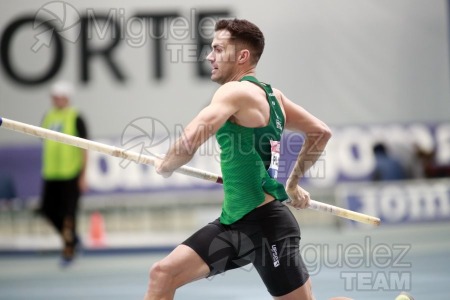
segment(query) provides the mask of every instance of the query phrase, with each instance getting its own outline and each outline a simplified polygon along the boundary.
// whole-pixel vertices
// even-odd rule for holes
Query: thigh
[[[165,272],[169,274],[173,280],[173,286],[179,287],[193,281],[207,277],[210,271],[208,266],[198,254],[194,250],[184,244],[178,246],[167,256],[158,262],[158,266]]]
[[[255,254],[254,265],[259,274],[266,286],[270,294],[275,297],[286,295],[296,290],[305,284],[309,277],[308,273],[300,253],[300,229],[296,220],[291,211],[285,205],[278,201],[274,201],[257,209],[245,219],[245,223],[254,223],[258,224],[261,231],[261,235],[256,235],[254,240],[256,245]]]
[[[241,231],[231,229],[230,226],[220,224],[219,220],[215,220],[198,231],[185,241],[182,244],[192,248],[206,264],[209,268],[209,276],[217,275],[226,271],[244,266],[252,262],[254,258],[254,245],[251,239]]]
[[[275,242],[265,241],[263,245],[255,251],[255,267],[266,286],[270,294],[275,297],[283,296],[290,293],[304,285],[309,278],[309,275],[301,255],[299,247],[300,238],[295,237],[291,237]]]

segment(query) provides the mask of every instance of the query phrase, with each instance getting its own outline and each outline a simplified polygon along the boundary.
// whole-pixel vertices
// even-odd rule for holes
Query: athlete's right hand
[[[286,189],[286,191],[290,199],[288,203],[290,205],[297,209],[304,209],[310,206],[310,193],[305,190],[298,185],[296,184],[287,184]]]

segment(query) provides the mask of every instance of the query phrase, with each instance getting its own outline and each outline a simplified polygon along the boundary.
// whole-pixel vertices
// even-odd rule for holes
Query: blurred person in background
[[[372,181],[397,180],[402,180],[407,179],[407,174],[401,163],[389,154],[386,145],[380,142],[373,145],[373,151],[375,159],[375,168],[372,174]]]
[[[269,293],[276,299],[314,300],[309,274],[300,254],[300,229],[297,221],[287,206],[281,202],[291,198],[291,205],[297,208],[309,207],[310,194],[298,185],[303,175],[320,157],[331,135],[330,130],[326,124],[286,97],[282,92],[255,78],[255,68],[264,48],[264,35],[257,26],[245,20],[234,19],[217,21],[211,52],[207,58],[212,68],[211,79],[220,84],[209,105],[200,112],[187,126],[182,135],[169,150],[164,158],[155,162],[156,172],[167,178],[177,169],[190,161],[199,147],[215,133],[221,149],[221,167],[224,189],[224,199],[220,217],[206,225],[178,246],[166,257],[153,265],[150,271],[149,287],[144,299],[149,300],[173,299],[177,288],[195,280],[208,277],[250,264],[256,268]],[[305,141],[285,186],[276,180],[280,150],[280,140],[284,127],[305,134]]]
[[[86,192],[88,188],[86,180],[86,170],[87,154],[86,150],[47,139],[43,140],[42,170],[43,184],[39,211],[55,229],[61,237],[63,246],[60,263],[64,266],[73,261],[80,243],[76,225],[79,199],[82,193]],[[52,107],[43,118],[42,127],[47,129],[82,138],[88,138],[87,126],[81,115],[70,103],[74,90],[73,86],[67,82],[57,82],[52,87],[50,92]]]
[[[440,165],[435,161],[437,161],[436,154],[436,150],[434,149],[427,151],[418,147],[417,152],[417,163],[421,168],[423,176],[421,177],[430,179],[445,178],[450,177],[450,165]]]

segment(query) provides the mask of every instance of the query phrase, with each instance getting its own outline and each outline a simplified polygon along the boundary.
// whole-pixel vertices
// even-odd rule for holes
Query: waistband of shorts
[[[258,207],[257,207],[251,211],[246,215],[244,217],[248,216],[249,217],[257,215],[266,213],[266,212],[282,206],[285,205],[280,201],[275,199],[270,202]]]

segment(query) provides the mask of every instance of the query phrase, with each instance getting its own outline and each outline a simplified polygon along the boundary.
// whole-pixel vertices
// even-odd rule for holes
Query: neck
[[[255,76],[256,72],[255,71],[255,67],[251,67],[247,69],[244,69],[240,70],[233,75],[227,82],[232,81],[237,81],[244,77],[245,76]]]

